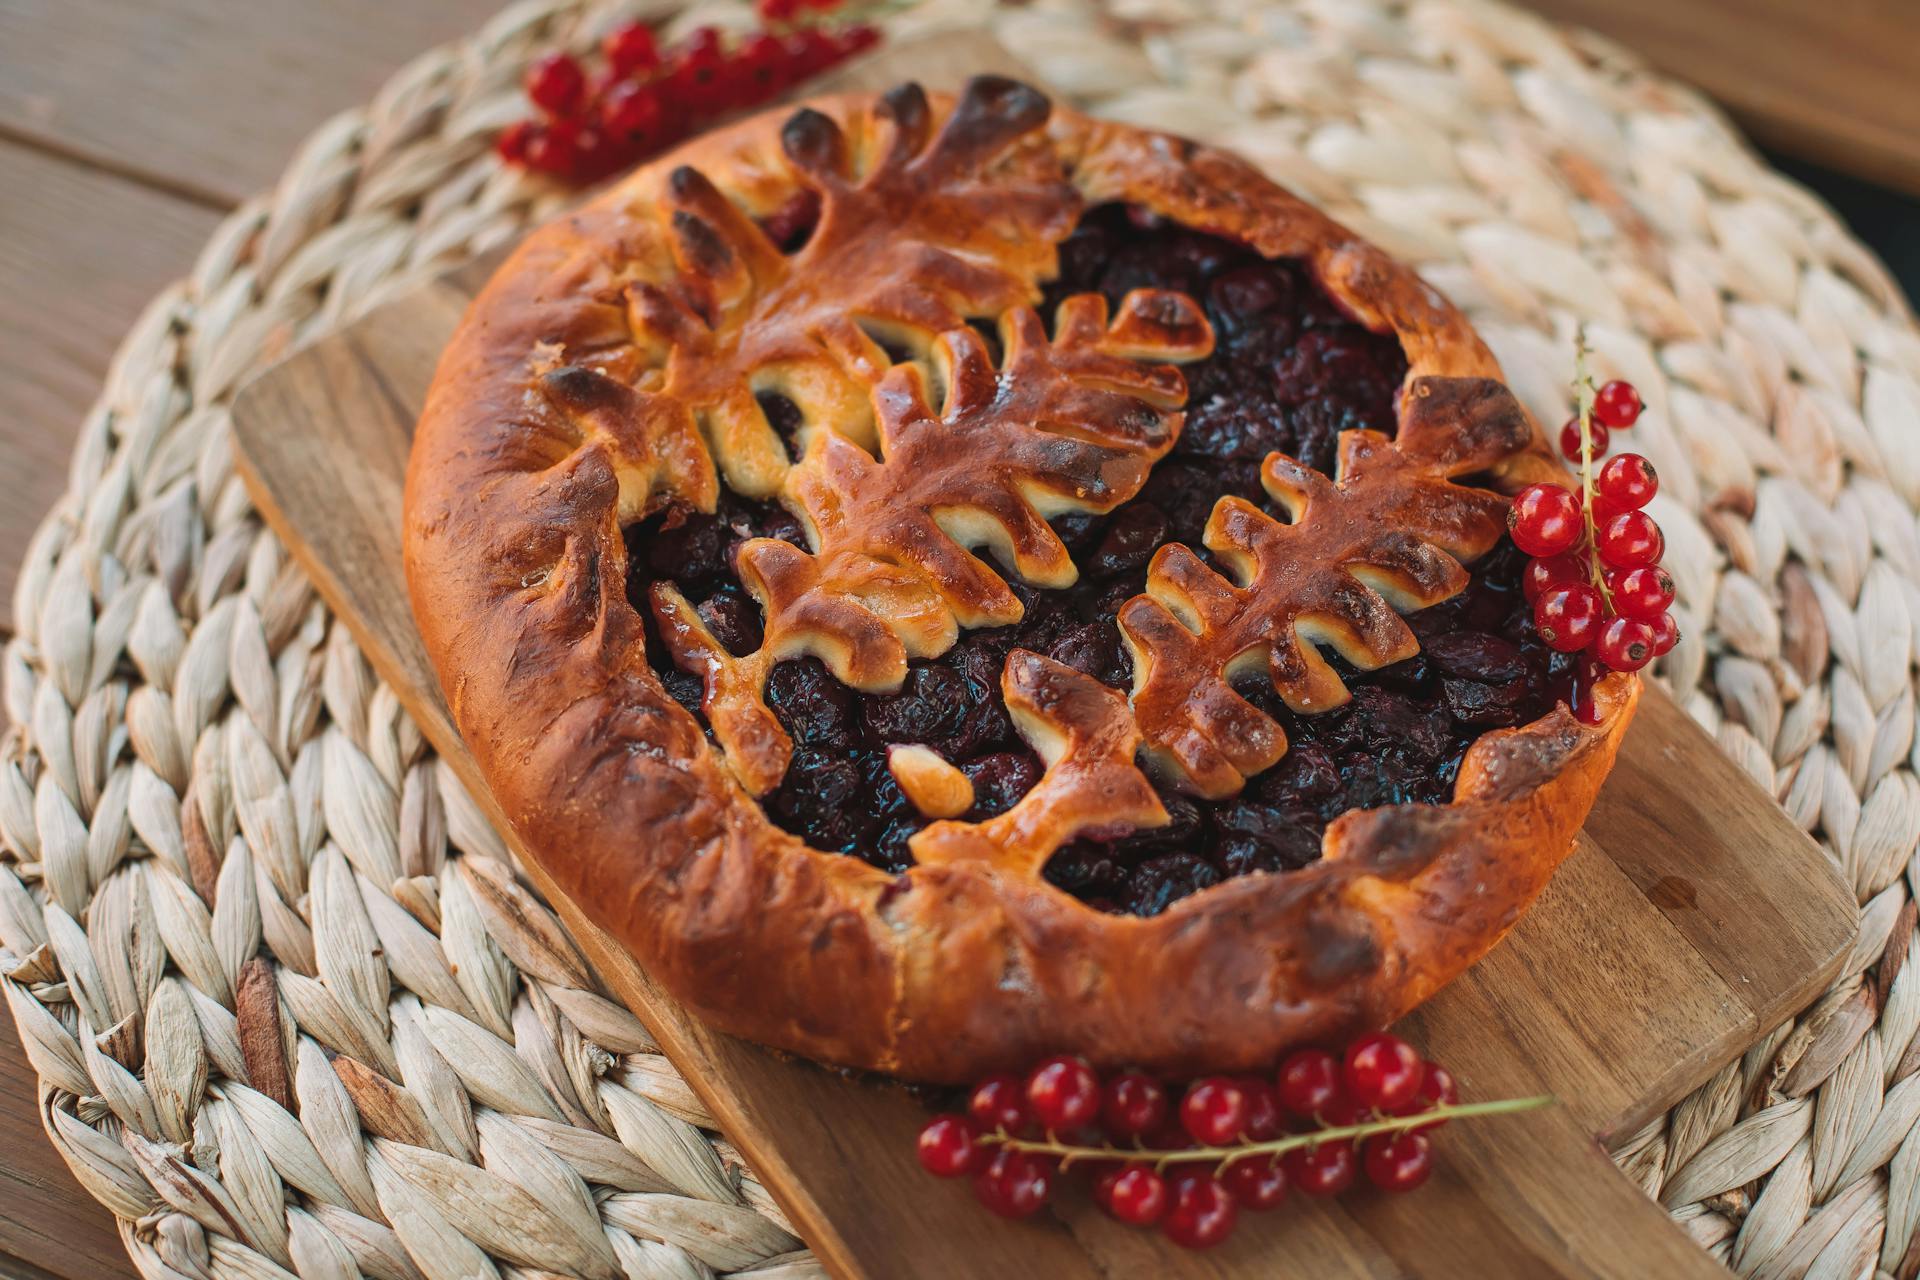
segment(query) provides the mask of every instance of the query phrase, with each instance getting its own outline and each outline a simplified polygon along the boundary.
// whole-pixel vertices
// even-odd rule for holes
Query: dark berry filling
[[[763,803],[773,821],[811,843],[897,872],[913,862],[906,841],[925,824],[886,769],[888,744],[930,744],[974,781],[974,821],[1006,810],[1039,779],[1042,764],[1015,732],[998,693],[1003,661],[1014,646],[1044,653],[1120,689],[1131,686],[1131,661],[1112,620],[1119,605],[1142,590],[1149,557],[1170,540],[1196,547],[1216,499],[1231,492],[1260,503],[1259,462],[1276,449],[1330,473],[1339,432],[1357,427],[1394,431],[1393,399],[1407,366],[1396,340],[1366,331],[1338,308],[1297,261],[1271,262],[1236,244],[1110,207],[1092,211],[1061,248],[1061,276],[1047,289],[1044,316],[1069,294],[1100,291],[1114,304],[1135,287],[1177,288],[1202,301],[1218,338],[1214,355],[1186,368],[1190,396],[1184,434],[1135,500],[1105,516],[1066,516],[1053,523],[1082,573],[1073,589],[1043,593],[1015,584],[1027,615],[1012,627],[966,633],[941,659],[915,662],[899,693],[872,696],[847,689],[815,658],[780,663],[771,675],[766,700],[796,744],[785,780]],[[1262,677],[1246,681],[1240,691],[1284,726],[1292,746],[1285,758],[1236,797],[1217,803],[1163,790],[1171,824],[1110,841],[1080,840],[1057,851],[1044,870],[1050,882],[1102,909],[1148,915],[1232,875],[1300,868],[1317,859],[1326,824],[1348,809],[1448,801],[1464,750],[1487,729],[1532,721],[1562,697],[1574,662],[1537,641],[1519,582],[1526,558],[1506,542],[1478,563],[1462,595],[1408,618],[1423,648],[1412,660],[1367,673],[1326,654],[1355,695],[1347,706],[1311,718],[1288,711]],[[798,520],[780,508],[724,493],[715,516],[656,517],[630,533],[630,593],[643,614],[645,585],[664,577],[676,582],[731,651],[749,653],[760,643],[760,614],[733,577],[732,550],[747,537],[772,536],[804,545]],[[700,681],[673,668],[649,628],[649,655],[673,696],[698,714]],[[762,401],[791,450],[799,415],[781,397]]]

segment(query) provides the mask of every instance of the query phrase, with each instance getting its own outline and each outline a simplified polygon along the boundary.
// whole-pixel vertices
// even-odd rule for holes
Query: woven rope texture
[[[633,8],[536,1],[403,69],[373,104],[323,124],[272,191],[230,216],[187,278],[157,299],[127,339],[79,438],[68,492],[32,543],[16,597],[0,755],[0,979],[36,1073],[47,1131],[86,1188],[117,1214],[134,1262],[149,1277],[711,1276],[789,1280],[822,1274],[642,1027],[602,993],[545,908],[516,882],[503,847],[254,513],[233,467],[227,407],[237,382],[294,346],[517,233],[563,197],[493,161],[491,133],[524,111],[516,85],[527,61],[558,42],[583,48]],[[1913,671],[1920,648],[1920,333],[1886,273],[1815,200],[1759,163],[1710,107],[1612,47],[1479,0],[1049,1],[989,13],[969,0],[935,0],[895,21],[895,31],[982,21],[1081,108],[1226,144],[1414,265],[1473,315],[1525,402],[1547,422],[1564,418],[1575,326],[1585,325],[1599,375],[1631,378],[1649,403],[1633,443],[1655,461],[1684,635],[1662,676],[1684,705],[1834,858],[1865,907],[1861,934],[1837,986],[1616,1153],[1623,1167],[1706,1247],[1744,1276],[1913,1276],[1920,1209],[1920,966],[1910,966],[1920,824]],[[671,19],[750,22],[737,2]]]

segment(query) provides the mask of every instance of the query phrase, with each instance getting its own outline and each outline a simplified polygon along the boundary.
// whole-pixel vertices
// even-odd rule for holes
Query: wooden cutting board
[[[1439,1135],[1436,1177],[1417,1194],[1391,1199],[1362,1190],[1331,1204],[1294,1199],[1276,1213],[1248,1217],[1227,1247],[1197,1256],[1105,1219],[1077,1189],[1036,1221],[1008,1225],[976,1206],[964,1184],[940,1183],[919,1172],[911,1148],[926,1109],[897,1085],[845,1077],[715,1032],[681,1009],[524,856],[455,732],[410,617],[400,558],[401,489],[412,429],[440,350],[488,270],[483,264],[421,289],[289,359],[248,387],[234,408],[239,462],[259,507],[434,744],[482,803],[610,987],[648,1027],[831,1270],[867,1280],[979,1277],[1380,1277],[1707,1277],[1725,1274],[1612,1166],[1601,1143],[1657,1115],[1821,991],[1842,962],[1856,928],[1856,904],[1823,853],[1659,690],[1649,690],[1578,847],[1526,919],[1492,955],[1406,1021],[1401,1030],[1456,1071],[1468,1100],[1554,1092],[1563,1103],[1541,1112],[1451,1125]],[[924,83],[941,88],[965,70],[1006,64],[1005,52],[966,37],[943,37],[937,50],[897,48]]]

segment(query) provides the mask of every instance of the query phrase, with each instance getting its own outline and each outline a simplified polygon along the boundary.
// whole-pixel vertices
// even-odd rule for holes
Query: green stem
[[[1412,1115],[1383,1117],[1357,1124],[1328,1127],[1275,1139],[1223,1147],[1198,1147],[1175,1150],[1081,1145],[1063,1142],[1050,1133],[1045,1139],[1021,1139],[1002,1131],[982,1136],[979,1141],[1027,1153],[1052,1155],[1061,1159],[1063,1167],[1077,1160],[1101,1160],[1152,1161],[1157,1169],[1169,1164],[1217,1161],[1224,1166],[1246,1158],[1277,1155],[1329,1141],[1363,1138],[1421,1127],[1441,1120],[1516,1113],[1548,1106],[1557,1100],[1549,1094],[1531,1097],[1442,1106]]]

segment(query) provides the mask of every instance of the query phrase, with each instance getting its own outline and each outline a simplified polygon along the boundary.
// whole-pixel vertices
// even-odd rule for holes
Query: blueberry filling
[[[819,848],[860,857],[890,872],[912,865],[908,841],[925,823],[886,769],[887,745],[924,742],[960,768],[975,785],[974,821],[1006,810],[1039,780],[1042,764],[1015,731],[998,693],[1002,662],[1014,646],[1038,651],[1118,688],[1131,687],[1131,661],[1112,620],[1119,604],[1141,591],[1152,552],[1174,540],[1196,548],[1216,499],[1229,492],[1263,503],[1258,464],[1275,449],[1330,473],[1339,432],[1357,427],[1394,431],[1393,398],[1407,371],[1398,342],[1360,327],[1330,300],[1297,261],[1267,261],[1243,246],[1108,207],[1092,211],[1061,247],[1061,276],[1048,287],[1043,316],[1070,294],[1099,291],[1115,304],[1134,287],[1177,288],[1201,300],[1218,337],[1214,355],[1185,369],[1190,393],[1184,434],[1133,501],[1104,516],[1064,516],[1053,523],[1082,573],[1070,590],[1042,593],[1014,583],[1027,614],[1014,626],[967,633],[940,659],[915,661],[899,692],[869,696],[843,687],[817,658],[779,663],[768,682],[767,702],[795,742],[785,781],[762,801],[771,820]],[[1472,584],[1457,597],[1408,617],[1423,650],[1413,659],[1368,673],[1326,654],[1354,695],[1346,706],[1314,717],[1295,715],[1258,676],[1239,690],[1287,730],[1289,754],[1235,797],[1211,802],[1163,789],[1170,825],[1108,841],[1080,840],[1061,848],[1044,868],[1048,881],[1102,910],[1148,915],[1230,876],[1297,869],[1317,859],[1327,823],[1349,809],[1448,801],[1465,749],[1486,730],[1535,720],[1566,694],[1573,661],[1538,642],[1519,585],[1526,558],[1506,542],[1473,566]],[[770,536],[805,545],[798,521],[782,508],[724,492],[714,516],[659,515],[629,532],[629,594],[644,618],[646,585],[671,578],[730,650],[743,655],[760,644],[760,613],[733,576],[732,550],[747,537]],[[698,715],[701,681],[672,667],[649,622],[648,656],[673,696]],[[791,450],[799,415],[781,396],[761,400]]]

